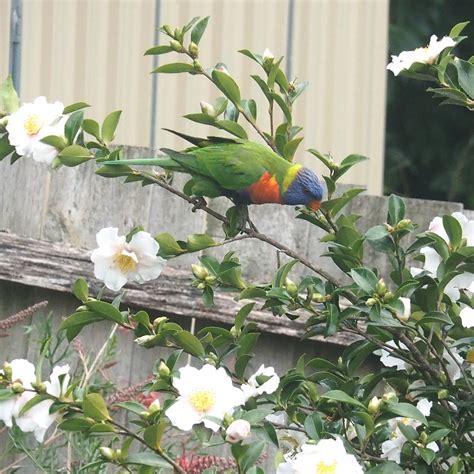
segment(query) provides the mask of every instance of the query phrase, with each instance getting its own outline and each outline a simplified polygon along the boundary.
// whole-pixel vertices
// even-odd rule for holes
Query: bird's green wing
[[[259,180],[262,175],[267,171],[272,171],[265,161],[260,160],[260,154],[269,152],[267,148],[250,142],[242,141],[243,142],[232,144],[216,144],[193,150],[192,154],[196,157],[199,168],[201,174],[211,177],[216,181],[224,188],[230,190],[242,190]]]

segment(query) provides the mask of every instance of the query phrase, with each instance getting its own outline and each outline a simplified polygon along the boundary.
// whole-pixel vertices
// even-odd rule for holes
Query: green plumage
[[[242,139],[222,139],[218,137],[210,137],[206,139],[195,138],[177,132],[173,132],[197,146],[186,149],[183,153],[167,149],[161,149],[169,157],[163,158],[140,160],[120,160],[115,163],[126,165],[157,165],[167,170],[181,172],[191,175],[192,179],[185,187],[185,192],[191,195],[211,197],[224,196],[232,197],[235,192],[243,191],[248,187],[258,181],[266,172],[275,177],[281,189],[286,174],[292,164],[282,158],[266,146]]]

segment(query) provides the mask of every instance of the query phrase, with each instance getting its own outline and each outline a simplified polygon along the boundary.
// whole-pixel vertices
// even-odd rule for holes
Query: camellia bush
[[[176,57],[153,72],[163,74],[186,73],[207,78],[223,94],[212,103],[201,102],[201,111],[187,115],[186,119],[215,128],[227,136],[198,138],[176,133],[191,144],[182,151],[163,149],[163,157],[125,160],[121,146],[111,147],[121,112],[110,113],[101,124],[84,116],[85,102],[67,106],[41,98],[21,106],[10,79],[1,86],[0,158],[43,161],[54,169],[96,161],[99,176],[161,187],[190,203],[190,211],[205,212],[222,223],[222,240],[198,232],[185,238],[164,233],[153,236],[138,226],[127,233],[114,227],[97,230],[97,247],[91,255],[96,277],[106,285],[98,294],[91,294],[87,281],[78,278],[72,289],[79,302],[76,311],[62,321],[56,333],[48,331],[36,363],[21,359],[6,361],[0,373],[0,420],[13,432],[30,433],[42,444],[51,425],[66,436],[77,436],[90,454],[78,472],[103,472],[111,465],[128,472],[263,473],[262,460],[270,455],[276,473],[468,473],[474,471],[473,371],[474,365],[474,222],[460,213],[434,217],[428,229],[417,229],[417,224],[406,218],[403,198],[389,196],[386,221],[361,233],[357,215],[347,212],[347,205],[364,191],[358,188],[341,191],[338,180],[366,157],[352,154],[339,161],[312,148],[308,151],[326,167],[322,179],[293,161],[302,139],[302,128],[294,123],[292,111],[308,83],[287,79],[278,59],[267,49],[262,55],[246,50],[239,51],[259,66],[259,73],[251,76],[267,101],[268,128],[262,128],[255,100],[242,98],[240,88],[223,63],[209,68],[199,62],[199,47],[209,18],[196,18],[183,27],[160,27],[168,42],[148,50],[146,54]],[[130,280],[140,283],[158,278],[168,260],[207,249],[205,256],[196,256],[192,283],[207,305],[213,305],[215,291],[233,292],[237,300],[233,327],[205,327],[194,335],[166,317],[151,318],[145,310],[132,310],[121,304],[122,289]],[[98,362],[86,365],[80,377],[50,355],[53,340],[76,344],[83,328],[105,320],[111,325],[110,341],[117,328],[126,330],[143,349],[167,348],[169,355],[149,367],[149,379],[128,393],[110,397],[106,383],[91,383]],[[302,356],[286,374],[262,365],[254,372],[248,370],[258,348],[258,326],[247,318],[257,306],[277,317],[306,318],[306,340],[318,334],[330,338],[341,331],[357,339],[340,353],[337,361]],[[388,67],[395,74],[432,82],[429,90],[446,103],[474,109],[474,59],[460,60],[452,53],[463,38],[464,22],[440,40],[433,36],[428,46],[394,56]],[[317,265],[320,255],[310,260],[260,231],[248,212],[253,204],[295,205],[296,217],[312,224],[328,247],[324,257],[333,260],[345,278],[336,279]],[[230,251],[222,259],[212,256],[213,249],[241,239],[259,239],[288,257],[268,282],[255,284],[245,278],[237,255]],[[364,258],[368,248],[376,252],[377,259],[388,259],[392,268],[390,275],[379,275],[376,260]],[[228,198],[225,214],[218,213],[210,199],[220,196]],[[189,179],[182,190],[173,186],[173,173],[184,173]],[[380,369],[370,374],[361,369],[371,357],[380,361]],[[183,456],[178,439],[186,437],[194,456]],[[305,267],[305,276],[292,282],[291,271],[297,265]],[[249,129],[260,139],[259,143],[247,139]]]

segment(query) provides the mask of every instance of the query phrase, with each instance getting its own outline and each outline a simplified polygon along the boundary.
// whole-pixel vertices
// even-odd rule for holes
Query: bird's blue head
[[[293,177],[282,197],[283,203],[289,205],[305,205],[314,210],[318,210],[324,193],[323,185],[315,173],[310,169],[296,165],[299,169],[295,169],[296,172]],[[291,167],[288,176],[290,179],[291,170],[295,168]]]

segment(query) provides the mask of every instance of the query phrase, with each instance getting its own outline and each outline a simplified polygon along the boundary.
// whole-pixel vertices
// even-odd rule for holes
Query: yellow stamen
[[[207,412],[215,403],[215,399],[214,395],[211,391],[205,390],[200,390],[202,391],[197,391],[192,394],[189,398],[190,401],[193,406],[198,412],[203,413]]]
[[[469,349],[466,356],[466,361],[471,364],[474,364],[474,349]]]
[[[323,462],[319,462],[316,467],[316,474],[332,474],[336,473],[337,465],[337,461],[335,461],[328,465]]]
[[[115,255],[113,259],[114,263],[123,273],[127,273],[135,271],[137,267],[137,264],[135,260],[129,255],[125,255],[121,253]]]
[[[38,133],[41,128],[40,117],[36,114],[31,114],[26,120],[24,124],[24,127],[28,135],[34,135]]]

